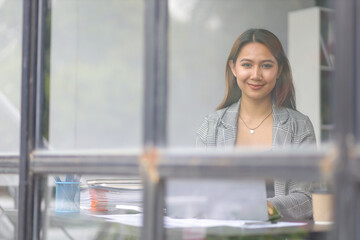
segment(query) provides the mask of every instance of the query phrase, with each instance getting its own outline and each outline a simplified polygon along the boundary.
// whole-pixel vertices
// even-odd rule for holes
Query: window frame
[[[143,145],[141,151],[127,151],[87,153],[71,152],[52,152],[39,149],[42,124],[40,120],[43,112],[44,45],[45,19],[48,4],[47,0],[23,0],[23,36],[21,122],[21,133],[20,154],[0,154],[0,173],[19,173],[19,207],[17,234],[17,239],[40,239],[42,229],[41,222],[41,203],[44,197],[42,191],[47,184],[46,175],[62,173],[117,174],[139,173],[144,181],[144,212],[142,234],[142,239],[165,239],[163,225],[163,212],[166,180],[175,177],[192,177],[196,178],[211,177],[222,178],[237,177],[238,172],[228,172],[235,166],[236,170],[244,174],[252,170],[252,175],[258,175],[267,173],[269,177],[295,173],[316,180],[326,175],[333,175],[335,180],[335,224],[331,236],[336,239],[359,239],[356,225],[360,224],[360,216],[355,215],[360,211],[360,193],[359,189],[360,177],[360,147],[359,143],[360,127],[360,93],[360,71],[357,67],[360,62],[360,0],[334,1],[336,18],[335,25],[336,36],[348,36],[337,39],[336,56],[335,86],[332,93],[335,119],[335,145],[319,152],[255,154],[241,152],[212,154],[190,150],[178,151],[167,148],[166,130],[167,122],[167,53],[168,19],[167,0],[146,0],[144,11],[145,32],[144,41],[145,47],[144,82],[145,86],[143,134]],[[228,165],[220,168],[217,163],[226,159]],[[195,170],[191,163],[194,158],[200,162]],[[289,163],[284,160],[290,157],[300,160]],[[101,170],[97,162],[98,158],[102,159]],[[259,167],[255,161],[267,163]],[[330,164],[330,169],[323,168],[325,164]],[[351,192],[351,197],[342,197]],[[149,169],[154,169],[157,177]],[[240,163],[239,158],[243,159]]]

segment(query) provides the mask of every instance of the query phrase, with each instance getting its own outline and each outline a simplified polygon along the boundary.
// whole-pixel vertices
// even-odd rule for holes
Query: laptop
[[[174,180],[170,180],[166,186],[166,196],[165,200],[166,208],[166,215],[175,218],[189,218],[208,219],[231,220],[251,220],[266,221],[269,219],[267,210],[266,187],[264,180],[225,180],[211,179],[189,180],[178,179]]]

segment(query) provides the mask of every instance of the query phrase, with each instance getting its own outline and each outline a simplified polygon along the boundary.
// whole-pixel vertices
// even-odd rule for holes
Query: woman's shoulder
[[[220,123],[223,123],[226,113],[233,108],[233,104],[229,106],[218,110],[205,116],[204,120],[203,121],[197,131],[197,145],[202,145],[198,143],[201,142],[207,145],[215,145],[216,140],[216,134],[217,128]]]
[[[287,121],[290,125],[292,129],[297,131],[298,132],[307,131],[305,130],[313,129],[313,126],[311,121],[309,117],[301,112],[300,111],[289,108],[285,108],[281,111],[286,111],[287,115]]]
[[[196,132],[196,146],[199,147],[208,147],[209,143],[210,142],[212,143],[209,145],[215,145],[215,135],[216,127],[220,118],[219,115],[220,111],[216,111],[205,116],[200,126]]]
[[[201,132],[207,132],[209,128],[213,128],[218,125],[219,122],[224,114],[226,110],[227,109],[220,109],[206,115],[203,120],[199,129],[198,128],[198,133]]]
[[[302,142],[306,141],[309,143],[313,143],[316,141],[315,136],[313,125],[309,117],[306,115],[296,110],[288,108],[286,108],[287,111],[289,115],[289,118],[290,126],[294,135],[293,134],[294,139],[295,139],[299,138],[298,142]]]
[[[285,124],[289,124],[291,125],[305,122],[310,121],[308,116],[294,109],[289,108],[280,106],[280,107],[273,106],[274,116],[275,120],[281,124],[281,125]]]
[[[205,120],[213,122],[217,122],[223,118],[226,113],[231,111],[236,107],[238,103],[236,102],[228,106],[217,110],[205,116]]]
[[[286,109],[289,114],[289,116],[290,120],[295,121],[308,121],[309,119],[310,118],[306,115],[302,113],[297,110],[292,109],[290,108],[286,108]]]

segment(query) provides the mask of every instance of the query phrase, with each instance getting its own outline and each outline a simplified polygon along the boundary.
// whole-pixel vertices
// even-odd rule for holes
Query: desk
[[[255,229],[249,229],[230,227],[214,227],[203,229],[171,229],[166,231],[168,238],[166,239],[176,239],[171,237],[177,236],[176,240],[177,239],[186,239],[181,236],[185,236],[188,231],[190,236],[192,231],[196,234],[196,231],[200,231],[200,235],[205,235],[205,237],[199,239],[216,240],[214,239],[229,240],[238,240],[242,239],[251,240],[299,240],[323,240],[327,239],[328,232],[331,230],[332,225],[319,225],[315,224],[310,220],[306,226],[298,227],[271,228]]]
[[[86,240],[122,239],[140,239],[140,228],[130,226],[106,221],[106,219],[100,218],[83,213],[67,213],[63,214],[55,213],[54,210],[48,210],[48,229],[45,230],[47,237],[46,239],[55,240],[73,239]],[[17,221],[17,209],[4,210],[6,214],[15,226]]]
[[[59,214],[49,210],[49,229],[47,229],[47,239],[55,240],[72,239],[90,240],[119,239],[140,239],[141,227],[137,227],[109,221],[103,218],[97,217],[84,211],[76,214]],[[176,240],[195,239],[190,236],[198,236],[202,239],[213,240],[217,239],[228,240],[248,239],[253,240],[276,240],[285,239],[289,240],[294,239],[298,240],[302,239],[306,240],[310,240],[326,239],[327,232],[331,229],[332,225],[317,225],[312,222],[308,222],[307,226],[295,227],[256,229],[247,229],[231,227],[186,228],[176,228],[166,229],[166,233],[167,239]],[[17,220],[17,210],[6,210],[6,213],[15,224]],[[115,214],[116,212],[110,213]]]

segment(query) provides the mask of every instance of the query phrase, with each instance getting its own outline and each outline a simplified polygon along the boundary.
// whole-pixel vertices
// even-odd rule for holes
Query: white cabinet
[[[316,7],[290,12],[288,16],[288,55],[293,74],[296,96],[297,109],[301,112],[309,116],[314,126],[315,132],[318,142],[322,142],[327,141],[330,137],[333,127],[330,108],[330,94],[332,78],[334,57],[333,52],[333,12],[329,9]]]

